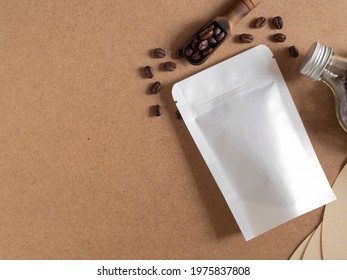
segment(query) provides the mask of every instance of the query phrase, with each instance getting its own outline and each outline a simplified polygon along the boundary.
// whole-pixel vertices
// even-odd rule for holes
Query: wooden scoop
[[[183,49],[186,60],[193,65],[199,65],[205,62],[225,40],[225,38],[229,35],[236,24],[259,4],[260,0],[237,0],[230,8],[225,15],[215,18],[203,26],[186,44]]]

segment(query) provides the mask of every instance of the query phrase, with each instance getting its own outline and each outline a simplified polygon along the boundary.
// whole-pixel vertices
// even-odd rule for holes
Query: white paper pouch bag
[[[251,239],[281,224],[324,205],[336,199],[327,180],[311,144],[287,87],[271,51],[265,45],[261,45],[175,84],[173,88],[173,97],[182,116],[194,140],[226,200],[246,240]]]

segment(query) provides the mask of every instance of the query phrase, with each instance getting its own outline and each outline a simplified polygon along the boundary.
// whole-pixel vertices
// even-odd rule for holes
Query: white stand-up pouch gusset
[[[318,160],[272,52],[265,45],[260,45],[182,81],[173,86],[173,97],[186,125],[211,172],[234,216],[246,240],[249,240],[288,221],[331,202],[336,199]]]

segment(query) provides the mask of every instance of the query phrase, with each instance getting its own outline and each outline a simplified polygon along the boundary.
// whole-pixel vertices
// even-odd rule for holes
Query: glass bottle
[[[347,58],[340,57],[334,53],[333,49],[316,42],[312,46],[308,52],[301,66],[300,72],[316,81],[321,81],[330,87],[334,94],[336,115],[339,122],[343,129],[347,132]]]

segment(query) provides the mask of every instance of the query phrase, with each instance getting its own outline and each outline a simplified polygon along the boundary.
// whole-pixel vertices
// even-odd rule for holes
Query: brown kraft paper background
[[[179,65],[175,72],[161,72],[161,63],[172,59],[176,50],[203,24],[213,17],[221,14],[231,1],[183,0],[173,1],[145,0],[139,1],[83,0],[18,0],[0,2],[0,259],[288,259],[303,239],[317,227],[322,217],[321,208],[285,224],[249,242],[245,242],[235,221],[220,192],[183,122],[175,118],[176,108],[171,96],[171,87],[176,82],[259,44],[266,44],[274,53],[328,180],[332,184],[346,161],[347,147],[347,135],[339,126],[335,116],[333,95],[324,84],[311,81],[297,72],[306,51],[316,40],[333,47],[338,54],[346,55],[347,0],[328,1],[264,1],[236,26],[232,34],[213,56],[203,66],[195,67],[183,61],[174,60]],[[269,37],[277,32],[269,23],[260,30],[250,28],[250,23],[258,16],[271,18],[279,15],[283,17],[285,26],[282,32],[288,36],[285,43],[272,43]],[[234,40],[240,33],[251,33],[256,38],[252,44],[240,44]],[[157,79],[165,85],[159,95],[148,95],[149,85]],[[151,64],[157,72],[154,80],[143,79],[141,68]],[[158,46],[168,50],[168,57],[162,60],[151,57],[150,51]],[[161,118],[150,117],[150,106],[161,104],[164,111]],[[301,54],[298,59],[289,57],[287,48],[296,44]]]

